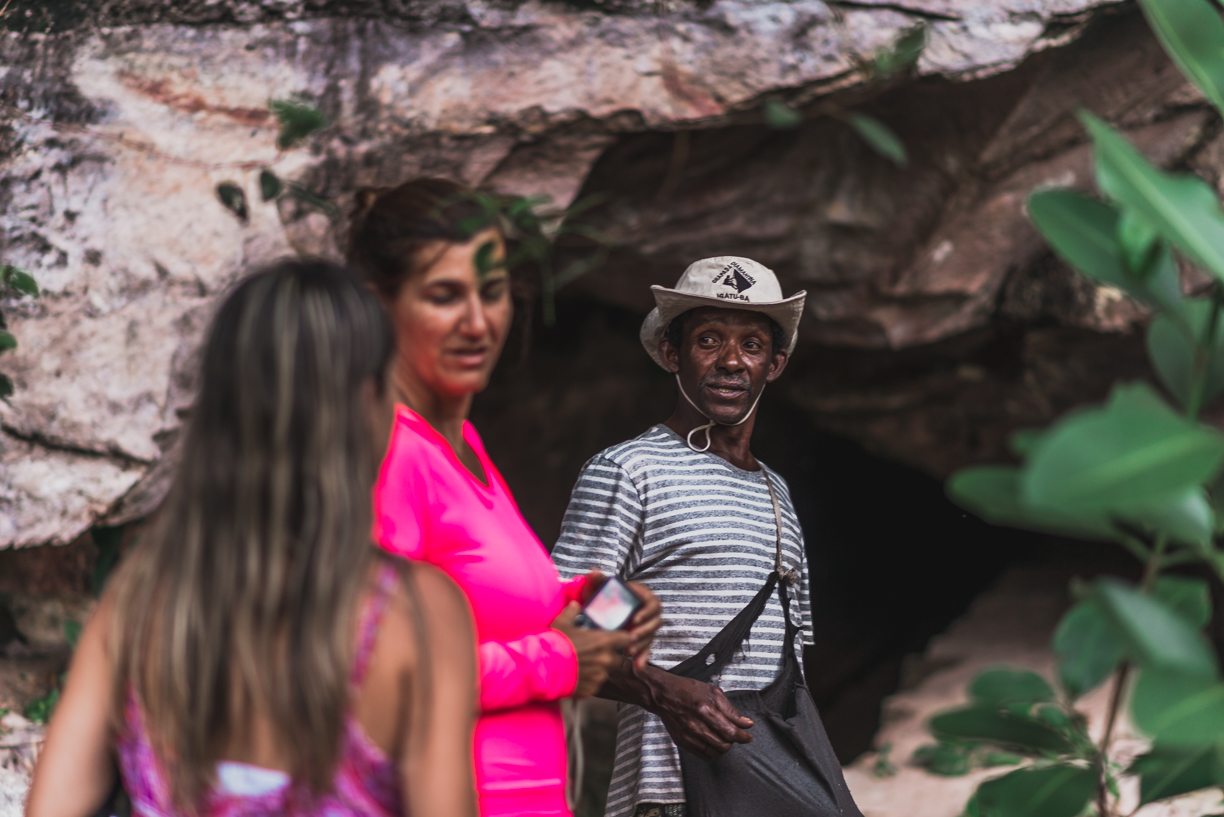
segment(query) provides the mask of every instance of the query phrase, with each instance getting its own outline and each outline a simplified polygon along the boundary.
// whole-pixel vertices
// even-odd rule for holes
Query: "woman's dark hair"
[[[371,495],[380,457],[371,431],[366,393],[372,381],[379,390],[394,349],[393,332],[378,300],[356,276],[328,262],[285,260],[252,275],[234,287],[217,312],[203,350],[198,394],[184,434],[181,462],[162,508],[114,580],[116,596],[110,636],[114,677],[113,719],[123,724],[129,690],[139,703],[152,747],[168,776],[173,800],[184,812],[194,812],[234,729],[255,710],[266,714],[295,781],[317,794],[331,785],[347,712],[356,610],[371,558]]]
[[[488,228],[496,229],[508,243],[510,289],[515,308],[506,349],[517,349],[519,362],[524,359],[530,342],[534,300],[539,288],[539,272],[529,260],[515,261],[514,243],[504,232],[490,198],[466,186],[447,179],[422,177],[393,188],[359,190],[351,222],[347,258],[349,266],[363,276],[385,300],[394,299],[405,281],[427,269],[432,261],[422,250],[436,242],[465,243]]]
[[[481,202],[476,192],[453,181],[437,178],[418,178],[391,189],[367,189],[359,192],[349,239],[348,260],[351,267],[366,277],[384,298],[394,299],[404,281],[423,270],[422,248],[437,242],[465,243],[478,233],[490,227],[500,229],[495,217]]]
[[[665,336],[669,343],[678,350],[682,347],[684,339],[684,327],[687,321],[696,309],[690,309],[675,317],[668,325],[665,332]],[[771,332],[771,345],[770,350],[771,354],[780,351],[786,351],[787,346],[784,331],[774,318],[768,318]]]

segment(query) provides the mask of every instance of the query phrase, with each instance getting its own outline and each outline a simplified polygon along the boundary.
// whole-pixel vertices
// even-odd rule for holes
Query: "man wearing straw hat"
[[[657,307],[646,318],[639,337],[651,359],[676,377],[679,392],[672,416],[634,439],[603,451],[586,463],[574,489],[553,558],[563,575],[582,575],[592,568],[649,585],[664,605],[665,622],[653,641],[652,666],[638,672],[628,660],[612,673],[600,696],[620,701],[617,752],[606,811],[608,817],[672,817],[685,814],[685,794],[677,745],[700,758],[715,759],[735,744],[752,741],[752,721],[740,715],[722,689],[762,689],[779,674],[785,652],[811,643],[809,592],[803,536],[784,480],[753,457],[750,445],[758,403],[766,385],[780,377],[795,346],[806,293],[784,298],[775,274],[754,260],[715,256],[689,265],[674,289],[652,286]],[[775,568],[793,586],[798,602],[790,611],[802,637],[786,645],[782,605],[772,596],[734,659],[709,684],[665,672],[693,656],[751,602]]]

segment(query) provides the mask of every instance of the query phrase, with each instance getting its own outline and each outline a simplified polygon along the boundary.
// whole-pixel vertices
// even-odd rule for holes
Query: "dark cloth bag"
[[[778,528],[778,565],[754,599],[698,652],[671,670],[673,674],[708,683],[733,660],[776,587],[785,619],[784,659],[781,673],[762,690],[730,690],[724,693],[741,714],[753,720],[750,744],[735,744],[721,757],[711,762],[680,749],[688,817],[863,817],[853,800],[814,703],[804,681],[794,646],[800,628],[792,624],[786,578],[795,574],[781,569],[781,518],[776,496],[766,474]]]

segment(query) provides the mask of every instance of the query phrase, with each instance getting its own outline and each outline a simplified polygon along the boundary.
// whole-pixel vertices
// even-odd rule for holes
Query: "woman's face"
[[[504,268],[505,245],[498,231],[489,229],[463,244],[439,242],[422,250],[418,261],[429,266],[424,272],[408,278],[389,307],[396,334],[399,360],[397,381],[409,394],[422,387],[441,397],[462,397],[484,389],[502,350],[513,315],[508,274]],[[480,273],[476,259],[481,247],[493,243],[492,255],[485,251],[487,272]]]

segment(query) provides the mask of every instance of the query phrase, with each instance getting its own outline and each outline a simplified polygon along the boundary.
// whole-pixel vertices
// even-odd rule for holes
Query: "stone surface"
[[[1113,338],[1143,316],[1107,292],[1075,290],[1069,305],[1045,303],[1060,284],[1023,214],[1023,196],[1033,185],[1087,182],[1087,151],[1070,112],[1082,103],[1123,124],[1162,163],[1198,162],[1202,172],[1216,173],[1210,120],[1134,13],[1092,0],[881,3],[719,1],[714,3],[324,2],[118,0],[97,4],[62,1],[14,5],[1,38],[0,225],[2,258],[32,272],[45,290],[41,299],[4,302],[4,318],[21,347],[0,359],[18,393],[0,408],[0,546],[69,541],[95,521],[134,518],[154,507],[170,470],[167,459],[191,396],[193,353],[217,298],[247,267],[287,253],[336,254],[344,228],[299,202],[260,202],[256,177],[264,166],[329,198],[344,212],[355,188],[437,173],[512,194],[546,192],[560,205],[590,193],[610,196],[588,216],[614,242],[609,265],[572,286],[572,296],[642,312],[648,283],[670,282],[690,259],[716,251],[755,255],[812,295],[802,350],[836,360],[856,350],[936,349],[920,370],[949,342],[962,351],[996,343],[998,322],[1064,327]],[[1096,397],[1091,388],[1044,394],[1026,384],[1033,371],[1000,372],[969,361],[950,385],[943,370],[902,385],[864,381],[834,364],[825,380],[792,378],[787,400],[806,408],[813,420],[935,473],[999,450],[994,444],[1018,419],[1043,418],[1065,403]],[[952,406],[985,387],[998,408],[1015,401],[1031,407],[978,432],[989,444],[944,441],[925,395],[938,391]],[[916,22],[929,24],[930,43],[913,78],[889,89],[865,86],[857,64]],[[303,147],[278,152],[267,100],[296,95],[315,103],[336,123]],[[871,153],[837,118],[851,108],[874,113],[903,135],[914,161],[902,172]],[[793,132],[761,125],[761,102],[774,94],[791,101],[807,120]],[[243,222],[219,204],[215,189],[231,181],[246,191],[248,218]],[[1046,344],[1061,353],[1075,335]]]

